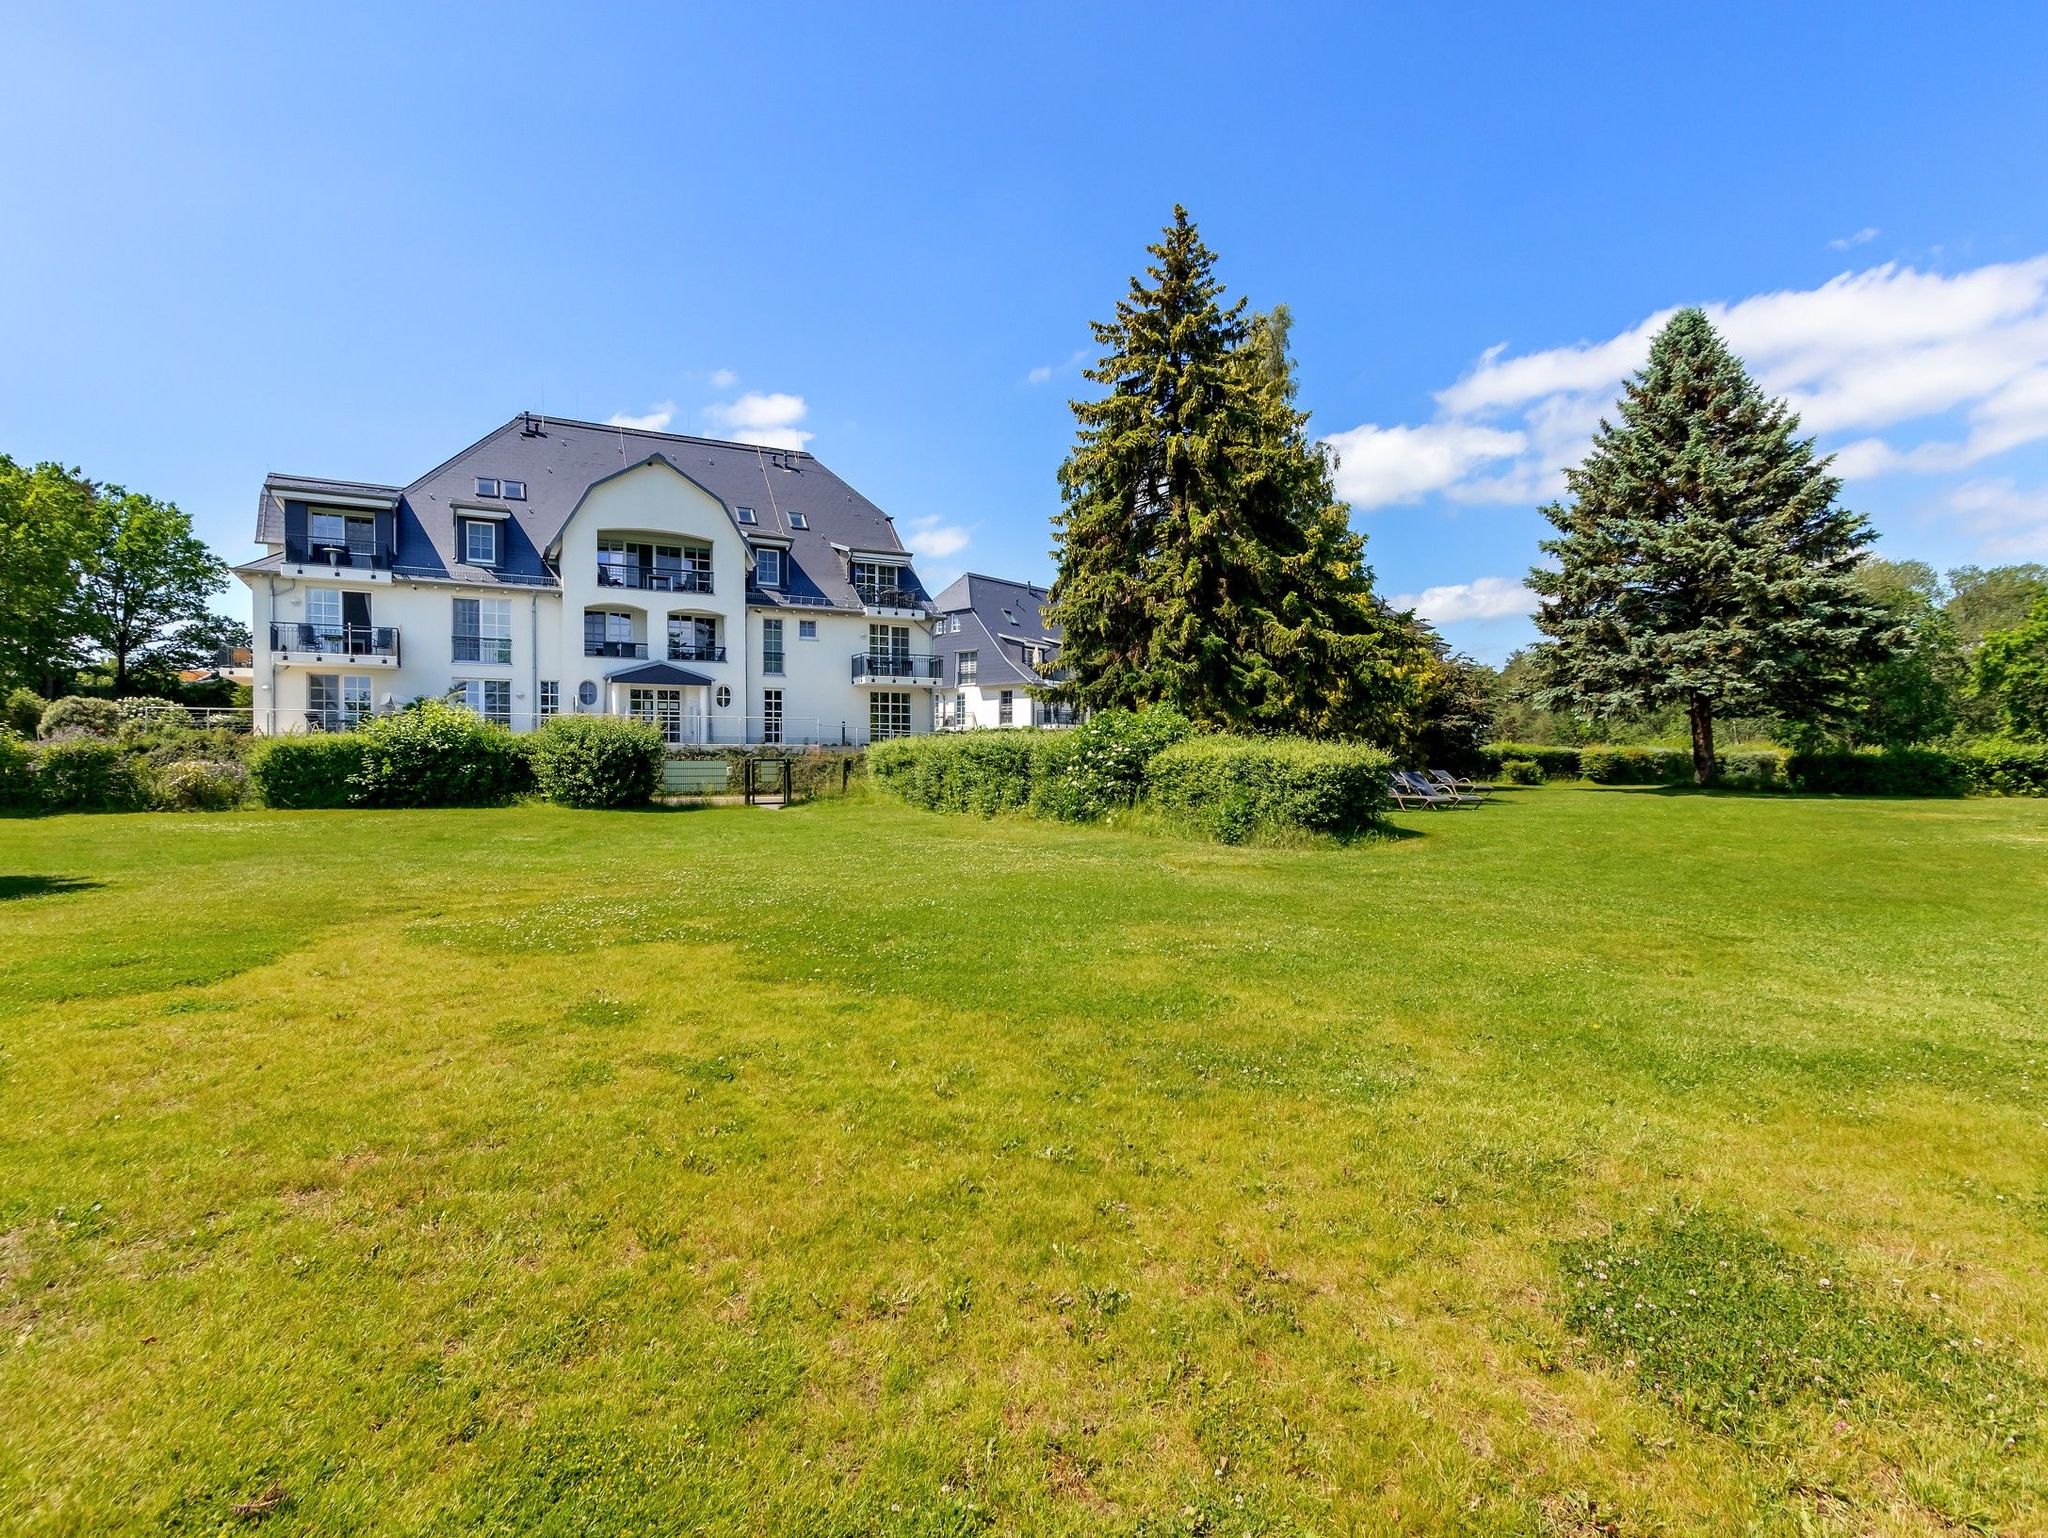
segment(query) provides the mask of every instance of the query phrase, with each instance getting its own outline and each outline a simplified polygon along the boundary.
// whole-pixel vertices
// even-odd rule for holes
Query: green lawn
[[[1827,801],[1545,788],[1472,812],[1401,818],[1413,836],[1341,849],[1237,850],[1119,831],[930,816],[879,803],[639,814],[509,811],[104,817],[0,822],[0,1532],[1061,1532],[1924,1533],[2048,1531],[2048,804]]]

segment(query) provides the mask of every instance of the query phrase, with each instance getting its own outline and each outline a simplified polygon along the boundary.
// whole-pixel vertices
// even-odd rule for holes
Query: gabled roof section
[[[708,686],[714,681],[706,675],[678,667],[665,661],[652,661],[604,675],[609,683],[648,686]]]
[[[861,606],[838,547],[908,554],[887,514],[809,454],[698,437],[521,414],[403,488],[397,519],[397,570],[466,581],[528,585],[556,580],[544,556],[592,484],[658,457],[725,505],[743,537],[789,545],[785,586],[780,593],[749,592],[749,601],[857,609]],[[504,508],[506,536],[496,569],[468,567],[457,560],[455,503]],[[476,480],[523,482],[525,498],[478,498]],[[271,536],[259,519],[259,541],[282,541],[281,514]],[[807,527],[795,528],[790,514],[802,513]],[[739,517],[740,508],[752,509],[752,524]]]
[[[389,511],[395,509],[403,495],[403,488],[367,483],[273,472],[266,477],[259,500],[257,543],[278,544],[284,542],[284,501],[293,500],[324,506],[336,506],[367,511]]]
[[[1048,596],[1047,589],[1028,583],[970,572],[949,585],[934,602],[948,622],[935,643],[935,651],[951,660],[962,650],[977,651],[977,679],[982,686],[1030,686],[1044,680],[1021,663],[1018,642],[1059,645],[1060,629],[1046,624],[1042,610]],[[954,634],[950,621],[956,615],[961,621],[960,631]],[[957,672],[949,667],[947,676],[957,677]]]
[[[563,534],[592,492],[602,485],[638,470],[650,467],[665,468],[719,501],[735,534],[745,540],[750,531],[738,523],[732,507],[663,454],[653,453],[642,459],[601,476],[585,487],[543,550],[543,554],[551,562],[556,559]],[[464,509],[465,502],[458,501],[451,505]],[[787,544],[786,540],[776,539],[775,544]]]

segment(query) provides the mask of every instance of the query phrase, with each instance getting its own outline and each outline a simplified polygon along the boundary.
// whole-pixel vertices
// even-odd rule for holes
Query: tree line
[[[207,668],[222,649],[250,645],[248,626],[211,612],[208,601],[228,584],[227,567],[193,531],[189,517],[174,505],[47,461],[27,467],[0,453],[0,695],[23,689],[47,699],[73,692],[182,698],[179,671]]]
[[[1419,759],[1452,758],[1504,728],[1521,740],[1689,738],[1699,781],[1715,776],[1718,736],[1766,736],[1785,743],[1899,746],[1970,733],[2048,734],[2048,575],[2041,567],[1961,568],[1942,579],[1922,564],[1877,559],[1868,522],[1840,503],[1841,486],[1785,401],[1766,396],[1698,308],[1674,314],[1566,482],[1567,496],[1541,509],[1556,531],[1528,579],[1544,638],[1497,673],[1451,651],[1427,624],[1384,603],[1334,483],[1335,458],[1310,436],[1297,396],[1287,307],[1256,313],[1228,297],[1194,224],[1180,207],[1109,320],[1092,324],[1102,356],[1086,373],[1105,393],[1073,403],[1077,440],[1062,466],[1049,619],[1063,628],[1060,674],[1044,692],[1085,708],[1163,704],[1220,729],[1370,738]]]

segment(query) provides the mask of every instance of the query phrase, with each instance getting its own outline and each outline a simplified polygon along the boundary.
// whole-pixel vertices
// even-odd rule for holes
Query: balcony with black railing
[[[887,652],[855,654],[852,659],[852,676],[855,683],[878,682],[934,684],[943,679],[944,658],[937,656],[918,656]]]
[[[585,640],[584,654],[588,657],[617,658],[646,660],[649,654],[647,642],[612,640]]]
[[[452,638],[452,660],[458,662],[509,663],[513,660],[511,639],[475,635],[456,634]]]
[[[349,625],[330,626],[299,622],[272,622],[269,628],[271,651],[279,655],[280,660],[289,660],[293,657],[346,657],[396,664],[399,656],[399,633],[396,627]]]
[[[676,662],[724,663],[727,659],[727,648],[720,645],[702,645],[688,642],[672,641],[668,645],[667,660]]]
[[[923,612],[927,602],[923,594],[914,589],[897,586],[882,586],[857,583],[856,588],[864,608],[889,612],[906,611]]]
[[[709,594],[714,591],[711,569],[699,567],[673,567],[601,563],[597,566],[597,586],[604,587],[634,589],[657,592]]]

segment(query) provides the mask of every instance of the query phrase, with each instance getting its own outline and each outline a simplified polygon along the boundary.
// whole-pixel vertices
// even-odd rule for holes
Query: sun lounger
[[[1434,797],[1440,805],[1448,807],[1476,807],[1481,804],[1480,796],[1464,794],[1453,787],[1446,787],[1415,771],[1395,771],[1395,778],[1405,783],[1407,789],[1414,794]]]
[[[1419,809],[1436,810],[1444,809],[1452,804],[1448,799],[1439,793],[1418,789],[1399,774],[1390,774],[1388,782],[1389,793],[1397,808],[1401,810]]]

